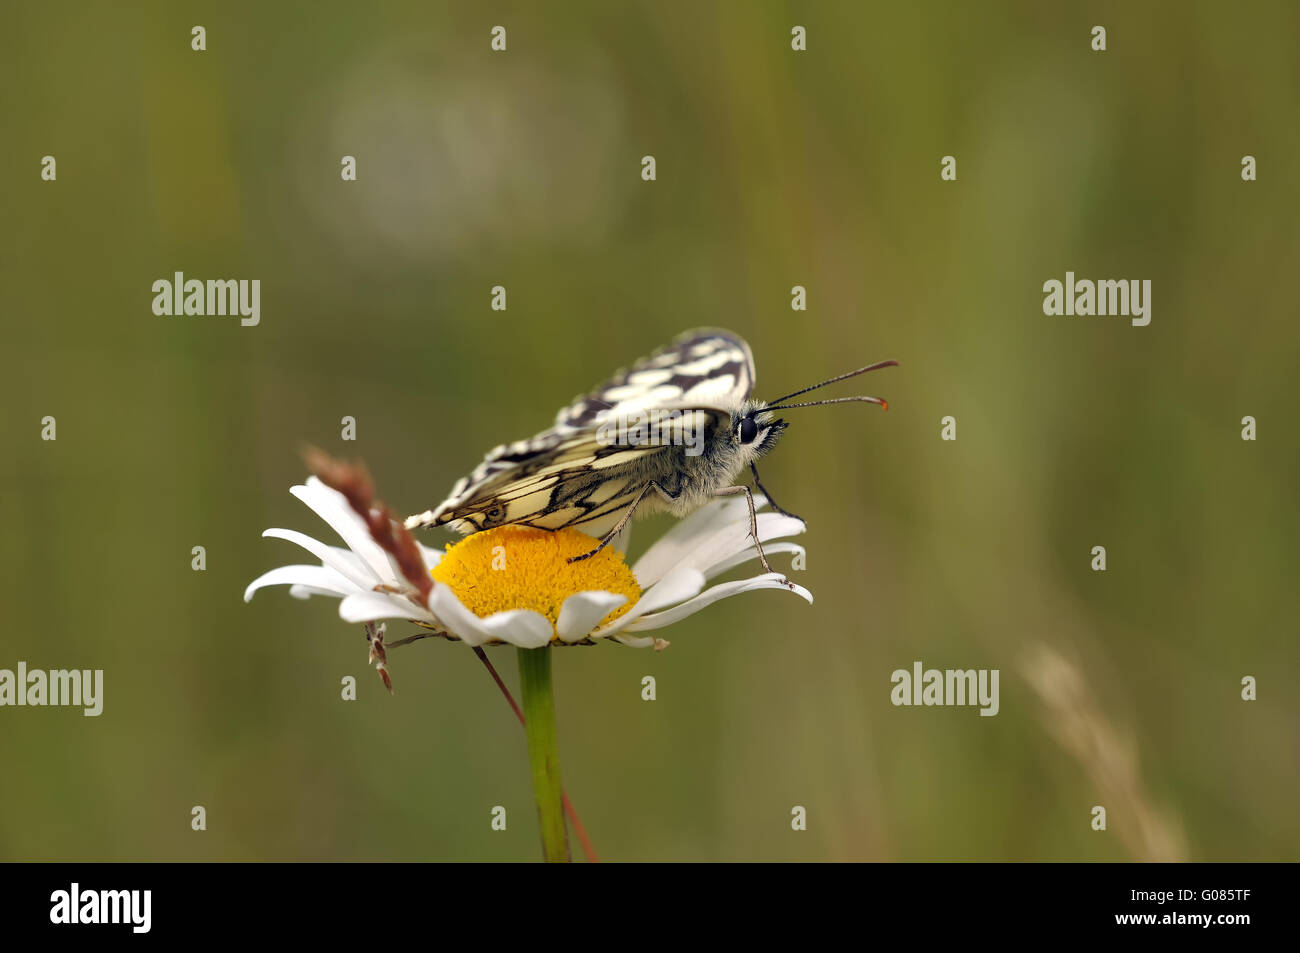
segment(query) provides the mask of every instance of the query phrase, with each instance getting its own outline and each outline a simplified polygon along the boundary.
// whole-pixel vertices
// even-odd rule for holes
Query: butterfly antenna
[[[867,402],[877,404],[888,410],[888,402],[881,398],[869,396],[851,396],[838,398],[782,405],[769,405],[762,408],[763,411],[777,411],[797,408],[849,402]]]
[[[888,360],[868,365],[810,386],[776,399],[766,406],[764,410],[777,410],[846,402],[865,402],[876,403],[888,410],[888,404],[883,399],[865,396],[839,398],[793,404],[782,404],[787,400],[840,381],[845,380],[878,369],[891,366],[899,366],[896,360]]]
[[[890,366],[898,366],[898,362],[894,360],[888,360],[868,365],[826,380],[786,395],[769,402],[769,406],[780,404],[789,399],[829,385],[875,370]],[[809,406],[807,405],[790,405],[794,406]]]

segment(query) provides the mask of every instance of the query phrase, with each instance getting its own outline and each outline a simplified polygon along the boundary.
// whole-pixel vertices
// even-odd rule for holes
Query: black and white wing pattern
[[[751,350],[745,341],[729,331],[706,328],[685,332],[667,346],[623,369],[585,395],[580,395],[557,413],[554,430],[563,431],[597,424],[610,417],[654,407],[712,407],[736,409],[748,398],[754,386],[755,370]]]
[[[750,347],[729,331],[703,329],[685,333],[669,345],[618,373],[558,412],[554,427],[533,437],[493,449],[472,473],[458,481],[448,498],[433,510],[406,519],[408,529],[442,525],[466,534],[501,525],[518,524],[553,530],[571,526],[596,537],[606,534],[636,502],[649,481],[671,482],[683,447],[671,438],[631,446],[603,441],[599,433],[602,423],[658,408],[688,408],[687,424],[701,429],[707,442],[719,427],[729,427],[732,413],[744,403],[753,387],[755,373]]]

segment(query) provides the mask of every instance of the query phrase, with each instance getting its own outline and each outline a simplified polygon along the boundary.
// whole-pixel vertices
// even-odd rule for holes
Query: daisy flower
[[[369,527],[343,495],[314,477],[290,490],[336,532],[346,547],[328,544],[291,529],[269,528],[262,535],[295,543],[320,561],[274,568],[251,582],[243,595],[247,603],[260,588],[287,584],[294,597],[328,596],[340,599],[340,617],[354,624],[404,618],[472,646],[507,643],[520,648],[537,648],[551,644],[589,644],[607,638],[635,647],[666,647],[666,641],[641,634],[671,625],[726,597],[763,589],[785,590],[812,602],[810,591],[773,572],[708,586],[712,579],[758,557],[749,535],[748,507],[744,498],[719,499],[706,505],[665,532],[630,568],[617,546],[608,546],[590,559],[569,563],[569,558],[592,550],[595,540],[575,530],[546,531],[520,526],[504,526],[472,534],[439,551],[416,543],[434,582],[426,598],[406,578],[396,560],[372,538]],[[802,552],[801,546],[781,540],[804,531],[803,521],[776,513],[758,513],[758,533],[766,553]],[[764,507],[767,501],[756,494],[755,507]]]
[[[574,563],[569,559],[592,552],[596,539],[572,529],[551,531],[508,525],[474,533],[440,551],[419,544],[383,505],[374,503],[372,484],[362,467],[337,462],[314,450],[308,459],[325,480],[314,477],[290,490],[338,534],[345,546],[332,545],[293,530],[272,528],[262,535],[294,542],[320,561],[274,568],[249,584],[243,595],[247,603],[261,587],[287,584],[295,597],[329,596],[340,599],[340,616],[346,621],[365,624],[371,659],[391,692],[382,620],[407,619],[434,635],[468,643],[488,669],[524,725],[542,835],[543,857],[548,861],[568,861],[567,813],[590,859],[594,854],[560,781],[550,647],[611,639],[630,646],[664,648],[668,642],[642,633],[662,629],[726,597],[760,589],[788,590],[811,602],[811,593],[775,572],[709,586],[712,579],[759,556],[750,533],[749,507],[743,497],[712,501],[668,531],[630,568],[617,543]],[[803,521],[777,513],[757,514],[757,535],[768,554],[804,551],[784,538],[804,532]],[[480,646],[505,643],[517,647],[522,705],[517,705]],[[760,509],[768,501],[756,495],[754,505]]]

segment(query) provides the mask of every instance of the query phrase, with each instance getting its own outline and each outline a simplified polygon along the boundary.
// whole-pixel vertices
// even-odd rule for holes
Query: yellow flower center
[[[605,591],[625,595],[628,601],[605,617],[602,624],[620,617],[640,598],[641,591],[622,554],[611,545],[587,559],[569,563],[569,558],[592,552],[600,541],[574,529],[551,531],[522,526],[507,525],[475,533],[448,545],[446,554],[430,572],[436,582],[450,587],[464,606],[480,617],[514,609],[531,609],[548,618],[554,627],[565,599],[579,591]]]

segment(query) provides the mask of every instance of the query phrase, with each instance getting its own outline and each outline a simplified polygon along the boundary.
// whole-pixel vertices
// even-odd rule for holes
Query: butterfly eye
[[[741,443],[745,444],[749,444],[753,442],[757,436],[758,432],[758,427],[754,420],[749,417],[744,417],[740,422],[738,426],[738,435]]]

